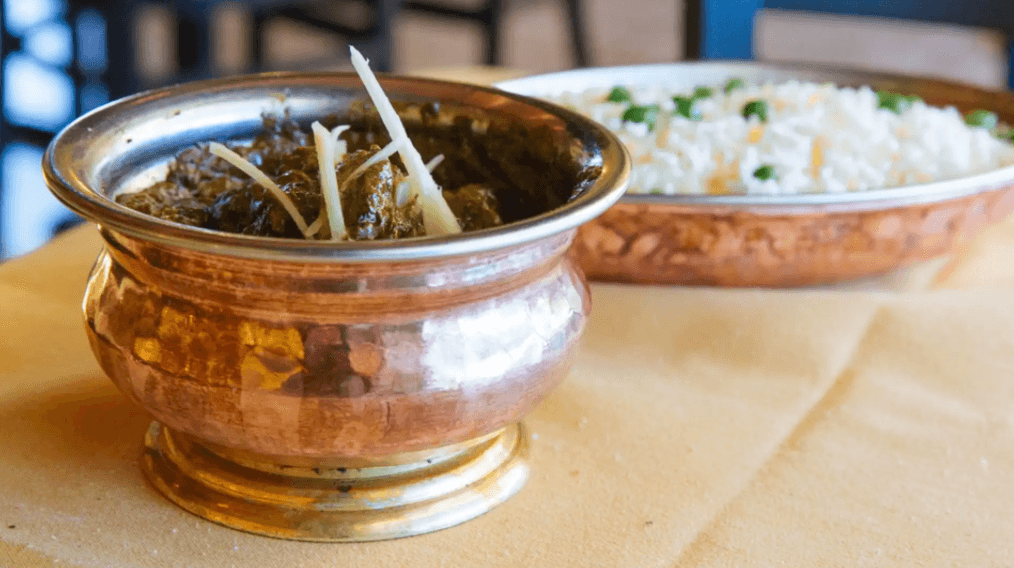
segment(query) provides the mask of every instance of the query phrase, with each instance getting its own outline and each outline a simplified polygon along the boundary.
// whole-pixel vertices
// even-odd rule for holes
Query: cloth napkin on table
[[[101,374],[86,344],[80,312],[83,283],[100,243],[93,227],[81,227],[34,254],[0,267],[0,566],[242,566],[274,567],[379,566],[513,567],[832,566],[1003,566],[1014,556],[1014,296],[1002,283],[1014,281],[1012,257],[988,257],[1014,243],[1010,222],[989,233],[940,274],[937,285],[960,284],[971,289],[900,293],[827,290],[768,291],[593,285],[593,313],[580,356],[570,376],[530,417],[532,477],[519,494],[488,514],[449,530],[395,541],[336,545],[282,541],[242,533],[201,520],[170,504],[143,480],[137,465],[146,418]]]

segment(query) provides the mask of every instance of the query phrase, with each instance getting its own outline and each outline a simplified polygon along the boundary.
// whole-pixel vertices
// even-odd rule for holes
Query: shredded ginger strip
[[[339,138],[344,131],[348,130],[352,127],[348,125],[341,125],[334,128],[330,131],[330,136],[333,144],[334,156],[334,164],[337,165],[344,160],[345,155],[347,152],[347,143]]]
[[[316,235],[320,230],[323,226],[327,219],[326,212],[322,211],[322,213],[313,223],[309,225],[308,230],[311,235]]]
[[[343,182],[340,190],[344,192],[349,184],[355,179],[361,175],[370,167],[384,160],[389,158],[398,152],[401,140],[393,141],[370,157],[362,164],[350,173]]]
[[[411,186],[410,181],[404,180],[397,186],[396,195],[396,205],[400,207],[404,206],[407,202],[409,197]]]
[[[235,152],[222,144],[212,141],[209,145],[209,151],[241,170],[270,192],[290,215],[305,238],[310,239],[314,233],[310,231],[305,221],[295,205],[284,191],[270,178],[250,162]]]
[[[361,53],[350,45],[351,60],[375,106],[385,127],[393,141],[400,141],[399,152],[408,171],[412,185],[421,195],[424,227],[427,235],[442,235],[460,233],[461,228],[446,202],[438,186],[428,170],[419,153],[412,144],[398,115]]]
[[[334,140],[330,132],[316,120],[311,126],[314,135],[318,161],[321,189],[324,199],[332,240],[342,240],[346,235],[346,228],[344,220],[334,163]]]
[[[426,164],[426,168],[428,172],[432,173],[439,164],[443,162],[444,158],[444,154],[439,154],[433,158],[428,162]]]

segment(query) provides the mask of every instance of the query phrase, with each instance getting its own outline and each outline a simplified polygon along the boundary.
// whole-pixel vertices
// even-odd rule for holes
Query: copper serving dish
[[[1005,218],[1014,208],[1014,166],[956,180],[853,193],[786,196],[707,195],[665,196],[628,194],[606,213],[581,228],[572,251],[590,279],[655,284],[700,284],[730,286],[792,286],[830,283],[885,273],[912,263],[943,255],[963,244],[989,224]],[[750,82],[797,80],[833,83],[844,86],[867,86],[921,96],[929,105],[953,105],[963,112],[979,108],[996,111],[1007,123],[1014,123],[1014,95],[945,81],[808,66],[741,62],[703,62],[576,70],[507,81],[497,86],[508,91],[538,97],[623,85],[655,85],[692,90],[694,86],[720,84],[735,76]]]
[[[517,491],[526,480],[525,435],[518,423],[566,374],[588,317],[589,296],[583,275],[565,255],[577,227],[598,215],[623,195],[629,170],[625,153],[613,136],[595,124],[560,108],[486,88],[417,79],[383,78],[384,88],[394,101],[441,101],[443,108],[460,108],[494,121],[550,127],[557,142],[577,159],[601,160],[602,174],[592,187],[562,207],[507,226],[450,237],[359,243],[275,239],[220,233],[165,222],[116,205],[107,196],[120,189],[147,184],[177,151],[198,141],[248,136],[260,128],[261,112],[287,108],[301,122],[344,110],[353,99],[366,99],[357,76],[346,74],[269,74],[183,85],[123,99],[80,118],[58,135],[43,158],[47,183],[61,201],[99,225],[105,244],[90,277],[83,302],[87,332],[100,365],[124,393],[156,419],[146,437],[142,468],[157,490],[191,512],[232,527],[283,538],[330,541],[382,539],[416,534],[451,526],[485,512]]]

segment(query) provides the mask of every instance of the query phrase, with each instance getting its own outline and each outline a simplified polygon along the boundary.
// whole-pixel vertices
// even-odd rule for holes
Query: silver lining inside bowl
[[[288,110],[294,120],[305,122],[343,112],[354,99],[365,100],[366,94],[357,75],[345,73],[271,73],[191,83],[139,94],[109,104],[80,117],[56,136],[44,156],[43,167],[47,182],[55,195],[71,209],[113,231],[167,245],[220,254],[251,258],[330,262],[368,262],[408,260],[472,254],[526,243],[572,229],[600,214],[621,197],[626,188],[630,168],[627,153],[613,133],[574,113],[544,102],[483,87],[432,80],[382,77],[380,81],[393,101],[416,102],[438,100],[529,124],[547,124],[576,147],[571,151],[590,152],[601,159],[602,173],[593,185],[561,207],[508,225],[461,235],[367,242],[306,241],[232,234],[176,224],[133,211],[108,198],[117,191],[135,189],[153,178],[177,152],[198,142],[249,137],[261,128],[261,114]]]

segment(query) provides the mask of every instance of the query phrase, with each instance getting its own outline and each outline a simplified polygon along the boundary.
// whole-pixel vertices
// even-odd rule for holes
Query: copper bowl
[[[590,309],[585,277],[565,255],[577,228],[612,205],[625,190],[629,166],[619,140],[596,124],[555,106],[481,87],[417,79],[385,78],[381,82],[393,101],[437,102],[495,122],[550,129],[554,140],[575,158],[602,164],[599,179],[560,208],[502,227],[454,236],[365,243],[287,240],[221,233],[169,223],[119,206],[107,196],[124,188],[148,185],[177,151],[199,141],[249,136],[260,128],[261,112],[287,110],[300,122],[339,112],[366,95],[357,76],[346,74],[270,74],[188,84],[137,95],[100,108],[69,125],[49,146],[43,164],[48,186],[68,206],[97,224],[106,244],[89,278],[84,301],[87,334],[100,365],[120,389],[154,417],[141,466],[156,488],[185,509],[228,526],[284,538],[333,541],[393,538],[445,528],[480,514],[517,492],[526,478],[525,438],[518,422],[555,387],[568,370]]]
[[[880,274],[944,254],[965,243],[988,224],[1005,218],[1014,208],[1014,170],[1014,166],[983,174],[934,183],[843,194],[811,194],[792,196],[705,195],[660,196],[628,193],[617,205],[580,229],[572,252],[590,279],[634,283],[780,287],[832,283]],[[748,82],[813,81],[856,87],[863,85],[920,96],[930,105],[955,106],[963,112],[979,108],[996,111],[1004,121],[1014,124],[1014,95],[945,81],[813,66],[718,61],[575,70],[503,82],[497,86],[510,92],[545,98],[593,88],[607,89],[617,85],[654,85],[692,90],[695,86],[721,84],[735,76]]]

